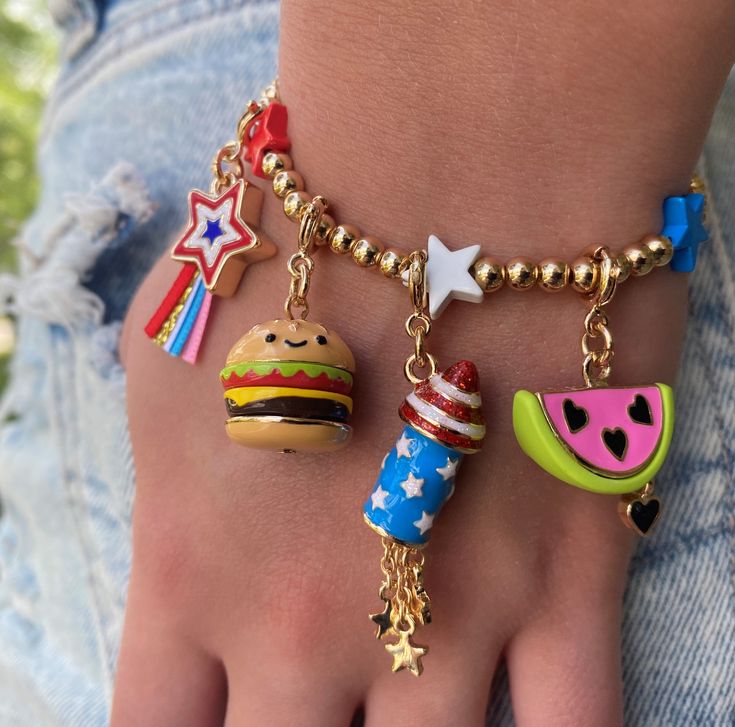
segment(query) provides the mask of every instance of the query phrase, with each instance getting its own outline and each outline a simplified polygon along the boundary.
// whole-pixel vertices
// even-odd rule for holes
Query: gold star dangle
[[[392,611],[390,601],[386,601],[384,610],[380,613],[370,614],[370,618],[377,626],[376,639],[381,639],[383,636],[392,631],[391,613]]]
[[[393,657],[392,671],[396,672],[407,669],[417,677],[421,675],[423,670],[421,659],[428,651],[428,647],[415,646],[410,639],[411,634],[407,631],[401,631],[399,634],[399,641],[394,644],[386,644],[385,648]]]

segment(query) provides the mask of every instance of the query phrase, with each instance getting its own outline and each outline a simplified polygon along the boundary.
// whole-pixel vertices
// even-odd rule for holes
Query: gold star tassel
[[[384,611],[369,615],[376,627],[376,638],[380,639],[386,636],[399,639],[394,643],[388,643],[384,646],[393,658],[392,671],[396,672],[407,669],[416,676],[420,676],[423,670],[421,659],[428,652],[428,648],[413,644],[412,637],[417,626],[427,624],[431,622],[430,599],[423,586],[423,569],[424,557],[422,552],[415,548],[397,543],[391,539],[384,537],[382,541],[384,553],[381,562],[383,578],[379,594],[384,604]]]

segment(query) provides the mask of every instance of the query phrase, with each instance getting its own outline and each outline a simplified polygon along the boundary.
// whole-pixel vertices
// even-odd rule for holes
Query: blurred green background
[[[35,153],[43,102],[55,74],[56,52],[56,36],[48,13],[46,0],[0,0],[0,273],[14,271],[16,267],[16,250],[12,243],[22,224],[32,211],[38,194],[38,181],[35,171],[36,158]],[[8,356],[13,349],[12,321],[0,315],[0,391],[4,388]]]

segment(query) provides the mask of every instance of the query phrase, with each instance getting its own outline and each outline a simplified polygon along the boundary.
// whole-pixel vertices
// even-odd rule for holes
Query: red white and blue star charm
[[[255,234],[251,226],[258,222],[263,193],[240,178],[221,194],[207,194],[198,190],[192,190],[189,195],[189,223],[172,250],[171,257],[184,263],[173,284],[145,327],[146,334],[166,352],[192,364],[196,362],[208,321],[213,295],[228,297],[234,294],[248,264],[273,256],[277,250],[274,244]]]
[[[235,293],[247,264],[270,257],[276,253],[275,245],[258,237],[249,224],[257,224],[262,202],[262,192],[241,179],[219,196],[209,195],[196,189],[189,193],[189,225],[171,251],[172,258],[187,263],[194,263],[198,268],[206,289],[217,296],[229,297]]]

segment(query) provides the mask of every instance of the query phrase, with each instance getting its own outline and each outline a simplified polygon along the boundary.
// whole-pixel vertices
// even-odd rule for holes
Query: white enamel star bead
[[[425,535],[423,534],[430,529],[433,525],[434,515],[429,515],[426,511],[422,511],[422,515],[420,519],[413,522],[413,525],[417,527],[421,535]]]
[[[482,303],[484,296],[483,292],[468,270],[480,254],[481,245],[474,245],[450,252],[436,235],[430,235],[428,239],[428,258],[426,266],[427,285],[430,315],[432,319],[438,318],[452,299],[475,303]]]
[[[373,492],[371,496],[372,506],[373,510],[378,509],[386,510],[385,501],[389,493],[388,491],[383,489],[381,485],[378,485],[378,488]]]
[[[424,482],[424,478],[416,478],[411,471],[408,476],[400,485],[406,493],[407,498],[418,497],[422,497],[423,495],[422,490]]]
[[[395,446],[397,454],[397,459],[400,459],[401,457],[405,457],[410,459],[411,456],[410,445],[413,440],[405,435],[405,431],[396,443]]]
[[[447,462],[445,466],[436,468],[437,473],[441,475],[444,481],[446,481],[456,476],[456,474],[459,462],[459,459],[453,460],[448,457]]]

